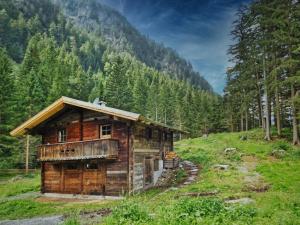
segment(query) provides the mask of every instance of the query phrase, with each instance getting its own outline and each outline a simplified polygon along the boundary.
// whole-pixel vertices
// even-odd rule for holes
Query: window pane
[[[102,125],[102,135],[111,135],[111,125]]]
[[[66,140],[66,129],[65,128],[63,129],[58,130],[58,142],[65,142]]]

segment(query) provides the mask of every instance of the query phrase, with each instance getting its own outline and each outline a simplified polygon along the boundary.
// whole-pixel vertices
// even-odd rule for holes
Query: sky
[[[226,68],[231,65],[228,61],[227,50],[229,46],[232,42],[230,34],[232,27],[232,23],[236,17],[236,11],[240,5],[248,3],[251,0],[101,0],[101,2],[117,10],[126,17],[129,22],[143,34],[158,42],[162,42],[166,46],[174,49],[184,58],[191,62],[195,70],[199,72],[212,86],[217,93],[222,94],[225,83],[225,76]]]

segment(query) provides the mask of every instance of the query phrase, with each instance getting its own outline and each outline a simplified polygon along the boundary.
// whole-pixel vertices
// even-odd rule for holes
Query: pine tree
[[[126,74],[126,67],[125,67],[123,58],[120,56],[111,55],[108,59],[110,60],[105,62],[104,70],[104,74],[106,78],[105,93],[105,100],[113,107],[120,108],[125,110],[129,108],[130,103],[129,99],[131,99],[130,92],[128,89],[128,82]]]
[[[0,86],[0,157],[6,157],[11,156],[13,152],[15,139],[9,136],[9,132],[12,127],[11,125],[13,121],[13,107],[12,109],[13,104],[14,90],[15,90],[14,86],[14,82],[12,74],[12,66],[11,62],[4,49],[0,48],[0,75],[1,79]],[[1,164],[6,160],[2,160],[4,161],[0,164],[0,168],[6,166]]]
[[[148,87],[144,78],[142,75],[140,75],[136,77],[133,89],[133,101],[134,105],[133,107],[134,111],[140,113],[144,115],[146,114],[146,107],[148,95],[147,89]]]

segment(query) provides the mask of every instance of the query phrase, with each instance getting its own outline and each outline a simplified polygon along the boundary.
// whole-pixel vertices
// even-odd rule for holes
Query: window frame
[[[59,128],[57,132],[57,139],[58,143],[63,143],[67,142],[67,129],[65,128]],[[64,131],[64,133],[62,136],[61,132]]]
[[[101,124],[100,127],[99,131],[100,129],[99,135],[100,139],[104,139],[111,138],[112,136],[112,128],[113,130],[112,124]],[[108,134],[103,134],[103,127],[107,127],[109,126],[110,128],[110,133]],[[108,130],[105,130],[106,133]]]

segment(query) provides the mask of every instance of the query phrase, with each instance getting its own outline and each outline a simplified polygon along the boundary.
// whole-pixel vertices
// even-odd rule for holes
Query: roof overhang
[[[92,103],[74,99],[67,97],[63,96],[47,107],[38,113],[10,132],[10,135],[15,136],[20,136],[26,134],[30,130],[36,127],[40,124],[53,116],[60,111],[64,109],[65,106],[73,106],[106,114],[132,121],[139,121],[146,124],[162,127],[175,131],[185,133],[180,130],[166,125],[161,123],[152,121],[144,117],[139,114],[118,109],[101,105],[97,105]]]

